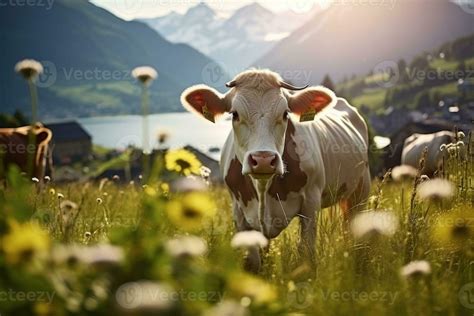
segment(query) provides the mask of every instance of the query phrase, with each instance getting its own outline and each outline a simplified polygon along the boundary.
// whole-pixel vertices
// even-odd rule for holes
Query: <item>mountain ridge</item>
[[[23,58],[33,58],[44,62],[47,70],[55,73],[55,81],[45,84],[39,81],[40,113],[44,118],[68,118],[82,116],[126,114],[136,114],[140,112],[139,100],[140,89],[130,74],[132,68],[143,65],[150,65],[157,69],[159,75],[157,81],[150,87],[152,112],[163,111],[167,112],[180,110],[179,95],[185,87],[204,81],[202,71],[213,60],[186,44],[171,43],[146,24],[135,21],[125,21],[85,0],[58,0],[50,11],[32,7],[19,8],[11,6],[4,7],[0,12],[0,35],[3,45],[2,51],[0,81],[3,82],[0,92],[0,103],[7,113],[18,109],[29,114],[29,95],[25,83],[13,70],[15,63]]]

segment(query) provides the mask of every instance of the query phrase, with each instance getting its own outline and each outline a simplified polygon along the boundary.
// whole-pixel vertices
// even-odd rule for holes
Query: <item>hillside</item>
[[[254,63],[255,66],[268,67],[288,74],[286,78],[298,84],[319,83],[327,72],[337,81],[353,74],[361,75],[368,72],[381,62],[387,60],[410,59],[421,52],[430,50],[445,42],[474,32],[474,16],[457,5],[447,0],[403,0],[392,2],[393,7],[384,1],[385,5],[335,5],[315,16],[288,37],[284,39],[264,56]],[[303,71],[310,73],[309,83],[301,76],[296,76]]]
[[[159,78],[151,87],[152,100],[151,107],[153,112],[182,110],[177,100],[184,87],[203,81],[201,73],[205,66],[211,62],[209,58],[187,45],[170,43],[147,25],[136,21],[127,22],[84,0],[56,0],[51,10],[33,6],[3,6],[0,11],[0,36],[2,45],[0,63],[0,105],[3,112],[12,112],[17,108],[29,114],[29,98],[26,85],[13,69],[16,62],[24,58],[32,58],[43,61],[48,75],[42,76],[39,85],[40,107],[42,118],[55,118],[100,115],[134,113],[139,113],[139,89],[130,74],[131,69],[140,65],[151,65],[159,71]]]
[[[474,110],[472,106],[474,99],[474,34],[460,38],[443,44],[436,48],[418,55],[407,62],[403,59],[386,63],[385,68],[378,71],[372,71],[365,75],[348,78],[335,86],[338,94],[349,99],[356,106],[362,109],[370,119],[372,124],[379,133],[391,132],[403,125],[403,121],[408,119],[435,118],[450,120],[460,124],[470,124],[474,118]]]

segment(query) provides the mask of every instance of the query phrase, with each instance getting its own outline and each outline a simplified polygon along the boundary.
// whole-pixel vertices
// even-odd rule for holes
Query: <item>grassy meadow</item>
[[[344,231],[338,207],[323,210],[319,215],[316,250],[316,267],[297,255],[298,227],[296,220],[264,250],[263,270],[257,275],[248,274],[242,269],[246,246],[252,243],[251,238],[235,243],[230,197],[225,188],[207,183],[198,176],[200,164],[192,154],[183,150],[171,151],[156,161],[147,184],[134,182],[125,184],[116,177],[95,182],[76,183],[60,185],[48,179],[43,183],[23,177],[17,169],[11,169],[0,191],[0,315],[157,315],[348,315],[468,315],[474,313],[474,220],[473,190],[474,162],[470,141],[466,138],[463,144],[451,145],[439,175],[445,182],[438,183],[410,170],[398,170],[394,182],[388,173],[384,179],[374,181],[368,207],[370,216],[353,221],[351,229]],[[451,182],[453,193],[442,186]],[[461,159],[461,153],[467,154],[469,159]]]

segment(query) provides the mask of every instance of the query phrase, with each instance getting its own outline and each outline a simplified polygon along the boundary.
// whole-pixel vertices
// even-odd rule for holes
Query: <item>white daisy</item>
[[[201,166],[200,171],[201,176],[202,178],[207,180],[210,176],[212,171],[211,170],[211,169],[205,166]]]
[[[165,245],[166,250],[174,257],[199,256],[205,254],[207,250],[207,246],[206,242],[202,239],[198,237],[194,236],[183,236],[167,241]]]
[[[351,224],[351,230],[353,234],[357,239],[376,236],[393,236],[396,231],[398,227],[398,220],[396,216],[392,213],[388,211],[368,211],[356,215]]]
[[[124,257],[124,253],[122,248],[108,244],[99,244],[94,246],[80,247],[79,250],[79,257],[80,261],[86,264],[96,265],[113,264],[117,264],[121,262]]]
[[[268,244],[268,240],[261,232],[257,231],[243,231],[235,234],[231,242],[231,246],[234,248],[245,248],[258,247],[265,248]]]
[[[156,79],[158,75],[156,70],[154,68],[147,66],[139,66],[141,67],[136,67],[132,72],[132,76],[138,80],[142,83],[146,85],[151,84],[152,81]]]
[[[411,166],[407,165],[399,165],[401,166],[394,167],[391,174],[393,179],[396,181],[403,181],[411,179],[416,177],[418,172],[417,169]]]
[[[424,260],[419,260],[421,261],[413,261],[402,267],[400,272],[401,276],[406,277],[416,277],[425,275],[429,275],[431,272],[431,268],[430,263]]]
[[[419,185],[418,190],[419,197],[424,200],[438,200],[449,199],[454,195],[455,191],[454,185],[450,181],[442,179],[434,179],[422,183]]]
[[[171,183],[171,188],[173,192],[184,192],[201,191],[205,191],[208,189],[207,184],[201,179],[193,176],[189,176],[184,178],[180,178]]]
[[[230,300],[224,300],[212,308],[208,310],[204,313],[204,316],[249,316],[250,314],[249,310],[244,306],[238,302]]]
[[[26,59],[19,62],[15,65],[15,71],[23,76],[26,80],[34,79],[40,74],[43,72],[43,67],[40,62],[37,61],[32,59]]]
[[[178,295],[171,286],[165,283],[154,282],[152,281],[144,280],[142,281],[125,283],[117,289],[115,295],[117,303],[121,308],[131,312],[159,312],[166,311],[172,308]]]
[[[426,175],[422,175],[420,178],[420,183],[422,183],[430,180],[430,178]]]

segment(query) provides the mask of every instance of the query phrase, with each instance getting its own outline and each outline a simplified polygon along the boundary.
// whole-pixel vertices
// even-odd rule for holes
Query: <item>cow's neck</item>
[[[267,180],[256,180],[256,185],[258,196],[259,205],[258,216],[259,223],[260,227],[260,230],[265,236],[264,225],[265,205],[267,188],[269,181]]]

